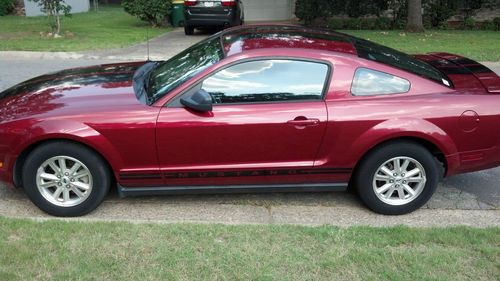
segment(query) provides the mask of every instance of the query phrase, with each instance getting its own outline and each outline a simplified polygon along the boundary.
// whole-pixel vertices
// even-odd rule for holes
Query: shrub
[[[16,0],[0,0],[0,16],[4,16],[9,14],[14,10],[16,2]]]
[[[388,9],[388,0],[382,0],[367,1],[361,0],[297,0],[296,2],[295,15],[302,20],[308,25],[313,22],[314,19],[319,18],[328,18],[333,15],[342,15],[346,14],[352,17],[357,17],[367,15],[379,15],[384,10]]]
[[[295,15],[300,19],[304,21],[307,26],[312,23],[314,19],[321,18],[326,18],[335,13],[335,1],[327,0],[297,0],[295,6]]]
[[[399,29],[403,29],[406,27],[407,15],[407,0],[375,0],[371,1],[359,0],[296,0],[296,16],[308,25],[327,27],[334,29],[376,29],[380,30]],[[470,0],[466,1],[462,0],[422,0],[424,11],[423,18],[424,26],[429,29],[433,28],[446,29],[453,28],[476,29],[480,28],[500,30],[500,19],[481,25],[475,22],[470,18],[472,14],[464,14],[465,17],[469,19],[459,26],[448,25],[447,20],[453,15],[459,14],[461,8],[474,9],[481,7],[480,6],[493,8],[499,0]],[[393,17],[389,18],[385,17],[378,17],[386,10],[390,11]],[[362,17],[368,15],[377,15],[375,19]],[[343,19],[338,16],[348,15],[351,19]]]
[[[310,24],[317,16],[314,12],[316,10],[315,3],[317,1],[305,0],[297,0],[295,6],[295,14],[299,19],[304,20],[306,24]]]
[[[332,18],[328,20],[328,25],[327,27],[331,29],[337,30],[339,29],[343,29],[344,27],[344,20],[342,19],[336,18]]]
[[[380,17],[376,19],[374,25],[375,25],[375,29],[382,30],[388,30],[392,28],[392,21],[390,18],[384,17]]]
[[[371,30],[375,29],[375,23],[376,19],[372,18],[361,18],[360,21],[359,25],[360,29],[365,30]]]
[[[451,29],[450,25],[446,22],[442,22],[442,24],[441,22],[437,28],[440,30],[446,30]]]
[[[357,30],[361,29],[361,19],[357,18],[348,18],[345,23],[345,27],[346,29]]]
[[[346,7],[345,12],[347,14],[351,17],[359,17],[365,15],[380,15],[380,13],[388,8],[388,2],[390,1],[384,0],[374,0],[370,1],[360,0],[348,0],[345,7]]]
[[[475,29],[476,25],[476,22],[471,18],[466,18],[463,23],[464,30],[465,29],[470,30]]]
[[[378,18],[349,18],[345,19],[337,18],[331,18],[328,20],[327,27],[331,29],[352,29],[356,30],[360,29],[365,30],[371,30],[375,29],[382,30],[390,30],[392,27],[392,20],[386,17],[380,17]]]
[[[407,1],[405,0],[393,0],[389,1],[389,9],[392,10],[393,17],[392,28],[398,29],[402,29],[406,28],[407,17],[408,15],[408,10]]]
[[[494,21],[483,21],[485,22],[481,22],[479,26],[479,29],[484,30],[495,30],[495,26],[493,22]]]
[[[424,20],[429,27],[438,27],[441,25],[453,15],[457,12],[458,8],[458,1],[452,0],[443,0],[439,1],[425,1],[429,3],[424,4],[425,9],[425,13],[423,16]]]
[[[395,20],[392,25],[393,29],[397,29],[401,30],[406,28],[407,23],[406,20],[400,19],[396,20]]]
[[[162,25],[163,20],[170,15],[171,7],[171,0],[123,0],[122,5],[125,11],[130,14],[137,17],[141,20],[149,22],[153,26],[157,27]]]
[[[495,29],[496,31],[500,31],[500,17],[495,17],[493,20],[493,24],[495,25]]]

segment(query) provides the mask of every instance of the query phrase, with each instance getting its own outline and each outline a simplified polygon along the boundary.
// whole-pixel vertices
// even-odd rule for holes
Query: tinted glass
[[[382,72],[364,68],[360,68],[356,70],[356,71],[351,90],[352,94],[358,96],[377,95],[390,94],[405,93],[410,90],[410,83],[408,80],[398,77]]]
[[[450,86],[447,77],[434,67],[409,55],[384,46],[373,43],[369,41],[352,37],[353,43],[358,53],[359,57],[389,65],[412,73],[438,82],[445,85]]]
[[[223,46],[227,56],[249,50],[263,48],[295,48],[312,49],[334,51],[356,54],[356,50],[348,39],[342,36],[333,34],[328,34],[318,30],[314,30],[305,31],[300,29],[296,30],[285,27],[250,27],[256,31],[246,33],[244,28],[227,34],[222,37]]]
[[[219,38],[215,37],[201,42],[187,49],[166,62],[162,62],[153,72],[151,75],[148,93],[151,103],[159,99],[178,86],[208,67],[220,61],[223,57],[223,53]]]
[[[288,47],[309,48],[358,54],[359,57],[370,60],[389,65],[438,82],[447,86],[451,86],[447,76],[431,65],[412,56],[384,46],[346,34],[319,29],[312,29],[295,26],[248,26],[248,27],[226,33],[223,38],[224,51],[229,55],[248,49],[278,47]],[[310,43],[304,44],[301,42],[307,42],[309,39]]]
[[[323,91],[328,72],[328,66],[324,64],[311,62],[286,60],[263,60],[242,63],[225,69],[212,76],[204,81],[202,87],[205,90],[212,96],[214,103],[229,103],[274,102],[301,100],[318,100],[322,99]]]

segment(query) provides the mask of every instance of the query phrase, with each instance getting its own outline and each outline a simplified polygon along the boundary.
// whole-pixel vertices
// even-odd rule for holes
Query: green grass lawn
[[[12,50],[35,51],[77,51],[125,47],[139,42],[146,41],[147,35],[146,30],[149,29],[149,37],[155,37],[170,30],[167,28],[149,28],[147,23],[140,20],[124,12],[123,8],[119,6],[101,6],[98,12],[91,12],[72,15],[72,18],[62,18],[62,35],[67,31],[74,33],[74,38],[60,38],[56,39],[52,38],[41,37],[39,32],[45,32],[50,31],[46,17],[31,17],[9,16],[0,17],[0,51]]]
[[[364,38],[411,54],[433,52],[447,52],[461,55],[479,61],[500,61],[500,32],[490,31],[477,31],[441,30],[429,30],[421,34],[415,34],[402,31],[370,31],[346,30],[341,32]]]
[[[357,227],[344,229],[326,226],[316,228],[293,226],[244,226],[177,224],[84,223],[56,221],[36,222],[27,220],[0,218],[0,280],[241,280],[472,280],[500,280],[500,228],[476,229],[463,227],[435,229],[421,229],[404,227],[388,228]]]

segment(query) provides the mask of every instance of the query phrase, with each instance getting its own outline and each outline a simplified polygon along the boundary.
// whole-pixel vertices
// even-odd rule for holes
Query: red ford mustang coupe
[[[408,213],[420,207],[430,199],[441,177],[500,166],[500,77],[484,66],[467,58],[445,53],[435,53],[411,56],[371,42],[339,33],[292,26],[247,26],[227,30],[200,42],[167,61],[113,64],[67,70],[31,79],[0,93],[0,180],[12,186],[23,187],[33,203],[49,214],[60,216],[79,216],[94,210],[103,200],[110,188],[116,186],[121,196],[198,193],[272,191],[337,191],[353,186],[365,204],[375,212],[394,215]]]

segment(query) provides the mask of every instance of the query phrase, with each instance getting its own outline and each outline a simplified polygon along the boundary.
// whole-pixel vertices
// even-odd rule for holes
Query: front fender
[[[30,147],[44,141],[58,139],[69,140],[81,143],[90,147],[98,152],[110,165],[115,172],[123,165],[123,159],[116,149],[106,137],[93,128],[83,123],[71,120],[62,120],[46,120],[24,127],[27,129],[14,129],[10,131],[10,138],[12,153],[16,158],[24,151]],[[15,164],[11,163],[12,167]],[[19,128],[21,126],[15,126]]]

